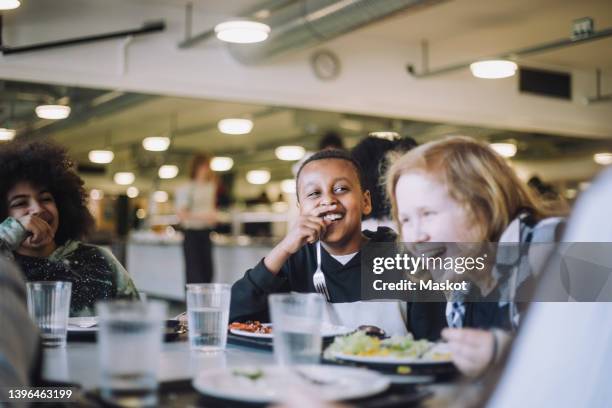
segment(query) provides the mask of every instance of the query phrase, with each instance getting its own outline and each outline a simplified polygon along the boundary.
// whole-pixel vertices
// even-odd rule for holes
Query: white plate
[[[423,358],[389,356],[361,356],[336,352],[332,354],[333,357],[340,360],[362,363],[381,364],[400,365],[441,364],[447,364],[452,362],[452,358],[439,359],[441,358],[433,358],[431,354],[438,353],[446,354],[450,352],[447,345],[443,343],[439,343],[430,349]]]
[[[349,334],[356,331],[345,326],[335,325],[323,323],[321,327],[322,335],[324,337],[332,337]],[[267,339],[273,339],[273,333],[256,333],[230,328],[230,333],[237,335],[254,338]],[[264,323],[263,326],[267,327],[271,327],[273,325],[270,323]]]
[[[77,332],[95,332],[99,330],[97,324],[98,320],[96,316],[90,316],[88,317],[72,317],[68,319],[68,325],[67,327],[68,331]]]
[[[325,401],[336,401],[361,398],[377,394],[386,390],[390,384],[390,380],[376,372],[359,368],[310,365],[293,367],[303,375],[301,377],[289,368],[277,366],[221,368],[202,371],[193,379],[193,385],[200,393],[220,399],[254,403],[263,403],[278,402],[291,395],[296,390],[307,395],[316,393],[317,397]],[[235,372],[252,373],[261,370],[263,375],[254,381],[242,375],[237,375]],[[302,377],[318,381],[325,382],[325,384],[316,384]]]

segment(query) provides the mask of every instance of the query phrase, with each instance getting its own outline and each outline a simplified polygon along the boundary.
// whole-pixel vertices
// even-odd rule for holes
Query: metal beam
[[[565,38],[534,46],[511,51],[488,57],[486,59],[508,59],[512,60],[518,57],[553,50],[564,47],[572,46],[584,43],[605,38],[612,36],[612,27],[576,38]],[[406,70],[413,76],[417,78],[423,78],[435,76],[455,71],[469,67],[470,64],[480,59],[475,59],[468,62],[463,62],[431,70],[426,69],[418,73],[413,64],[407,65]],[[428,67],[428,61],[423,61],[423,66]]]
[[[12,47],[6,46],[2,44],[0,34],[0,52],[5,55],[37,51],[53,48],[76,45],[86,43],[139,35],[148,34],[165,30],[165,21],[156,21],[154,22],[145,22],[141,28],[125,30],[108,33],[93,35],[62,40],[52,41],[22,46]],[[2,30],[2,21],[0,15],[0,33]]]

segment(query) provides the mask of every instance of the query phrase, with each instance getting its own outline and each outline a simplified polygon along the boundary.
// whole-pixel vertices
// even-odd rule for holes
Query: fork
[[[324,295],[327,301],[330,301],[330,296],[326,284],[325,277],[321,268],[321,256],[320,241],[317,241],[316,249],[317,255],[317,268],[313,276],[313,281],[315,289],[320,294]]]

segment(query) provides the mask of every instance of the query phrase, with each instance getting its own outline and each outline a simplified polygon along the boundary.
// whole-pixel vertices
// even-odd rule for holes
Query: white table
[[[230,345],[229,344],[226,351],[213,354],[190,352],[188,342],[183,341],[164,344],[160,364],[159,381],[168,381],[192,378],[199,371],[207,368],[244,365],[254,365],[273,364],[273,357],[272,352]],[[100,375],[98,357],[97,343],[89,343],[69,342],[66,348],[46,348],[44,352],[43,377],[48,380],[75,383],[81,384],[85,389],[92,389],[98,386]]]

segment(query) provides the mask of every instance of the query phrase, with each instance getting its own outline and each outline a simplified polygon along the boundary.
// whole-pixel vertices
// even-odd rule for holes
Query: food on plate
[[[265,334],[272,334],[272,327],[269,325],[265,325],[258,321],[248,321],[246,322],[234,322],[229,325],[230,330],[238,330],[252,333]]]
[[[425,340],[415,340],[411,334],[403,336],[393,336],[386,339],[382,339],[368,335],[360,330],[354,333],[346,336],[336,337],[334,341],[326,351],[326,355],[336,355],[340,354],[356,356],[371,357],[416,358],[415,359],[425,358],[438,361],[449,360],[451,356],[435,343]]]
[[[244,377],[252,381],[256,381],[264,376],[264,374],[262,370],[258,369],[248,369],[250,370],[244,369],[236,369],[232,371],[232,374],[237,377]]]

